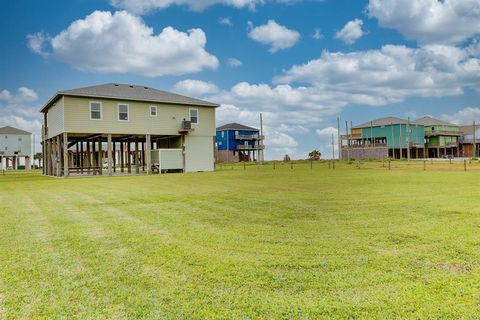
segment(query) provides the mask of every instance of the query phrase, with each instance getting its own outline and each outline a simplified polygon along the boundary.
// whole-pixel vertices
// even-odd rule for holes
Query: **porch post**
[[[112,136],[113,135],[109,134],[107,136],[107,149],[108,167],[108,175],[111,176],[112,174]]]

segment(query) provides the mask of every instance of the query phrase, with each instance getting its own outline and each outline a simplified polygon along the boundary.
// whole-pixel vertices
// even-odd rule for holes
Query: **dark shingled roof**
[[[90,97],[96,98],[117,99],[125,100],[142,101],[186,105],[216,107],[220,106],[217,104],[164,91],[144,86],[110,83],[109,84],[105,84],[81,88],[61,91],[57,92],[47,103],[41,110],[41,112],[45,112],[61,95],[69,96]]]
[[[259,131],[258,129],[240,124],[236,123],[230,123],[219,127],[216,129],[217,131],[226,130],[244,130],[255,131]]]
[[[416,120],[415,122],[418,124],[426,126],[437,125],[456,126],[458,126],[457,125],[444,121],[428,116],[425,116],[421,118]]]
[[[0,128],[0,134],[7,134],[24,135],[30,135],[31,133],[26,131],[9,126],[5,126],[5,127]]]
[[[352,129],[356,129],[365,128],[373,126],[373,127],[389,125],[394,124],[408,124],[408,120],[403,119],[396,117],[386,117],[377,119],[368,122],[352,127]],[[413,121],[410,121],[410,124],[414,124],[417,122]]]

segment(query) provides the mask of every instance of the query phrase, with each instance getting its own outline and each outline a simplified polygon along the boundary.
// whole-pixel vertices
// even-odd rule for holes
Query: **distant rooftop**
[[[425,116],[421,118],[416,120],[415,119],[415,123],[426,126],[439,125],[453,126],[457,126],[457,125],[444,121],[428,116]]]
[[[31,133],[26,131],[9,126],[5,126],[0,128],[0,134],[7,134],[24,135],[30,135]]]
[[[463,125],[459,127],[459,130],[467,134],[472,134],[473,132],[473,124],[469,125]],[[475,130],[476,132],[479,128],[480,130],[480,124],[476,124],[475,126]]]
[[[408,120],[403,119],[396,117],[386,117],[377,119],[358,125],[352,127],[352,129],[356,129],[365,128],[373,126],[373,127],[389,125],[394,124],[408,124]],[[410,120],[410,124],[415,124],[415,122]]]
[[[172,104],[178,104],[198,106],[216,107],[220,106],[217,104],[164,91],[145,86],[111,83],[105,84],[81,88],[60,91],[55,94],[40,111],[45,112],[61,95],[69,96],[92,97],[98,98],[115,99],[154,102]]]
[[[258,129],[240,124],[236,123],[230,123],[219,127],[216,129],[217,131],[226,130],[244,130],[255,131],[259,131]]]

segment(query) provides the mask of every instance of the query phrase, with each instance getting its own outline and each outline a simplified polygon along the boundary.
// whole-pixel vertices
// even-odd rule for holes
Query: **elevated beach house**
[[[260,130],[255,128],[236,123],[230,123],[219,127],[216,130],[217,154],[217,162],[237,162],[241,161],[245,162],[258,161],[262,159],[263,153],[265,146],[263,143],[264,137],[260,132]]]
[[[19,169],[22,157],[24,160],[23,162],[26,169],[31,169],[32,159],[33,161],[32,140],[32,133],[9,126],[0,128],[0,169],[12,169],[14,170]]]
[[[159,90],[144,86],[111,83],[57,92],[41,109],[44,116],[42,139],[44,162],[44,174],[51,176],[62,176],[86,174],[145,173],[175,171],[191,172],[200,171],[212,171],[214,167],[215,109],[217,104]]]

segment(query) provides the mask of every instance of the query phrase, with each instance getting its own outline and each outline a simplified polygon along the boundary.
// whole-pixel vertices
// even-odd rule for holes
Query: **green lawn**
[[[0,319],[72,318],[85,319],[129,319],[133,318],[166,319],[210,319],[427,318],[478,318],[480,314],[480,172],[478,164],[469,164],[469,172],[463,172],[463,164],[437,164],[423,171],[423,163],[408,164],[395,162],[390,171],[379,163],[364,163],[359,170],[352,164],[337,164],[336,170],[329,170],[327,163],[295,164],[293,171],[288,165],[247,166],[226,167],[214,173],[176,174],[145,176],[56,179],[43,177],[39,174],[8,174],[0,177]]]

